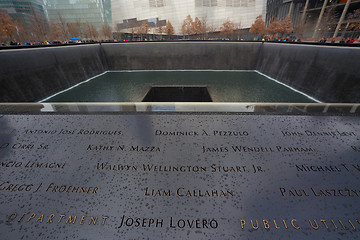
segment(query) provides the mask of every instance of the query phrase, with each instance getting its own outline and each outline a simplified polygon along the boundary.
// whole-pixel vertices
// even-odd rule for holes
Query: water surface
[[[141,102],[146,94],[152,86],[173,85],[192,86],[197,85],[206,86],[211,97],[214,102],[285,102],[306,103],[315,101],[306,96],[272,80],[254,71],[128,71],[124,72],[108,72],[91,80],[50,98],[43,102]]]

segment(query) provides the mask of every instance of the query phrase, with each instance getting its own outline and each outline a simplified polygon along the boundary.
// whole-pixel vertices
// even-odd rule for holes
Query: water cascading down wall
[[[53,94],[106,71],[119,70],[224,70],[256,70],[320,100],[324,102],[360,102],[360,69],[357,65],[360,61],[360,49],[351,47],[337,47],[254,42],[247,43],[221,42],[149,42],[145,43],[120,43],[96,45],[84,45],[28,49],[8,50],[0,51],[0,102],[32,102],[41,100]]]

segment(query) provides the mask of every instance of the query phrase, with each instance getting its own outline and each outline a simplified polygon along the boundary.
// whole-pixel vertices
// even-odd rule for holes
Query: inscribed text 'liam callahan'
[[[176,190],[166,189],[152,189],[146,186],[144,195],[150,197],[168,197],[172,196],[183,197],[234,197],[234,192],[233,190],[211,189],[204,190],[196,189],[189,189],[182,187],[177,188]]]

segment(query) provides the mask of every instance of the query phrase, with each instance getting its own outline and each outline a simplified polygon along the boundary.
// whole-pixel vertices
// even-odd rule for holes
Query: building
[[[264,17],[266,12],[265,0],[184,0],[180,1],[176,0],[136,0],[132,1],[124,0],[111,0],[113,30],[123,32],[129,32],[129,24],[135,24],[139,26],[142,22],[147,22],[149,26],[163,25],[169,20],[174,28],[176,34],[182,34],[182,25],[186,17],[190,15],[194,21],[196,16],[202,21],[206,22],[207,26],[217,32],[227,19],[234,23],[236,27],[243,28],[250,28],[256,17],[262,14]]]
[[[32,24],[36,21],[46,25],[47,21],[47,15],[43,0],[0,0],[0,8],[6,10],[9,15],[16,21],[21,25],[24,26]]]
[[[83,24],[91,24],[95,26],[99,31],[103,25],[107,23],[111,26],[111,0],[47,0],[46,6],[48,14],[49,20],[55,23],[60,23],[61,19],[67,23],[74,23],[79,22]]]
[[[300,21],[301,17],[301,12],[303,11],[305,4],[305,0],[268,0],[266,10],[267,8],[266,18],[265,22],[268,27],[273,21],[278,20],[282,20],[288,15],[290,15],[291,19],[291,21],[295,24],[296,24]]]
[[[351,23],[360,21],[360,17],[359,14],[356,18],[352,19],[349,18],[351,13],[360,8],[360,1],[356,0],[311,0],[313,1],[306,0],[309,1],[309,6],[306,10],[306,20],[305,24],[309,32],[309,30],[314,33],[308,35],[314,38],[328,37],[349,37],[354,36],[354,31],[348,28]]]
[[[13,41],[28,42],[36,42],[41,41],[46,38],[45,36],[49,29],[47,19],[46,9],[44,6],[43,0],[0,0],[0,8],[5,10],[11,18],[17,22],[17,34],[13,36]]]
[[[360,21],[359,15],[356,19],[349,19],[349,14],[360,8],[360,0],[268,0],[267,4],[266,25],[269,26],[274,20],[282,20],[289,15],[292,21],[294,29],[294,34],[308,38],[318,39],[323,38],[355,36],[353,31],[352,33],[348,28],[351,23]]]

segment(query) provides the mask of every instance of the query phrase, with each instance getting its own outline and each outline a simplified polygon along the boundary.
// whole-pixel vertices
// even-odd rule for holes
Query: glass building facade
[[[42,22],[44,25],[47,21],[47,15],[43,0],[0,0],[0,8],[6,10],[9,15],[20,24],[23,25],[31,24],[35,19],[38,21]]]
[[[132,1],[124,0],[112,0],[112,20],[114,30],[126,32],[125,23],[133,21],[146,21],[151,22],[159,20],[165,21],[170,21],[174,28],[176,34],[182,34],[182,25],[185,19],[189,14],[194,20],[196,16],[202,21],[206,21],[206,25],[214,30],[219,30],[222,25],[226,20],[230,20],[236,27],[243,28],[250,28],[257,16],[262,14],[264,19],[266,12],[266,0],[185,0],[181,1],[175,0],[136,0]]]
[[[56,23],[60,23],[60,18],[64,19],[68,23],[72,23],[79,22],[83,23],[92,24],[99,30],[106,23],[111,26],[111,0],[47,0],[46,6],[48,13],[49,20]]]

